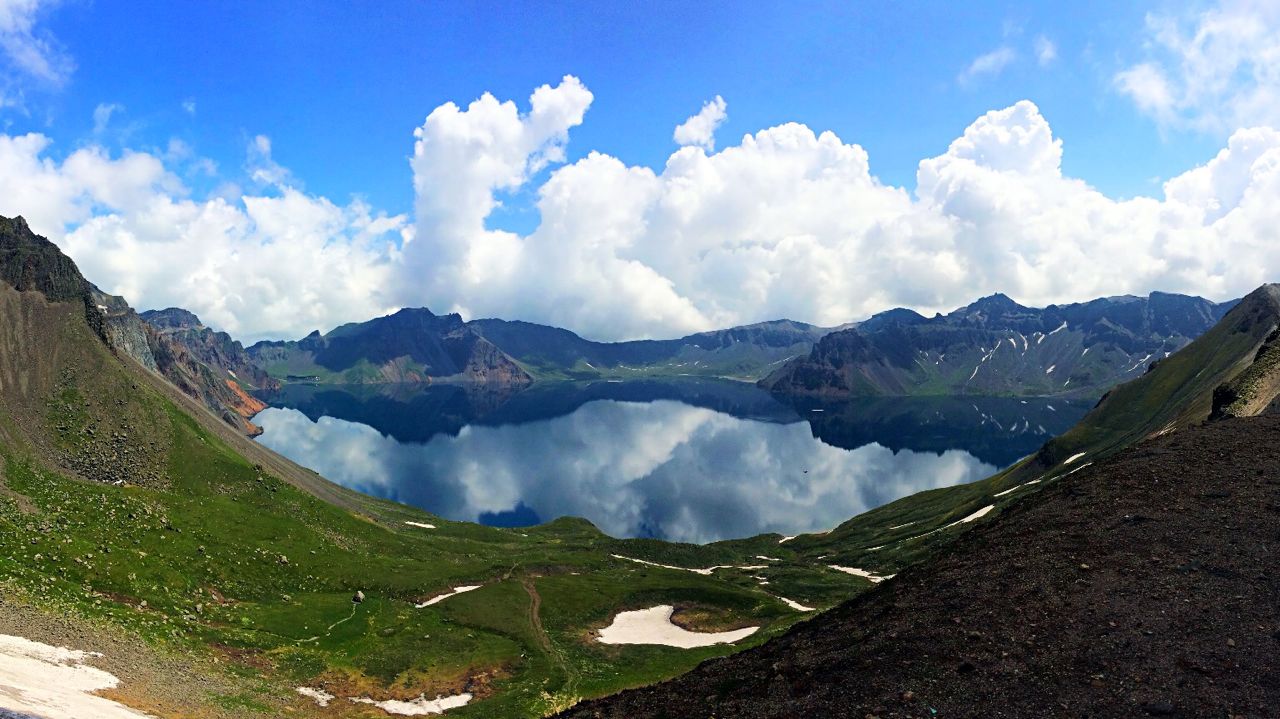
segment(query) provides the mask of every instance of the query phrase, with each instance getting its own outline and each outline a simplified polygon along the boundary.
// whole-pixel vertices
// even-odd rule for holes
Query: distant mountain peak
[[[926,322],[929,320],[913,310],[905,308],[893,308],[873,315],[866,320],[856,325],[859,329],[874,330],[891,324],[914,325]]]
[[[0,217],[0,280],[20,291],[39,291],[51,301],[67,301],[81,299],[91,304],[89,297],[89,285],[72,260],[61,251],[54,243],[32,231],[22,216],[11,218]]]
[[[1005,294],[997,292],[991,295],[980,298],[961,310],[968,313],[979,312],[991,314],[1027,309]]]
[[[203,323],[197,315],[185,309],[176,307],[172,307],[160,310],[150,310],[139,313],[142,319],[158,329],[165,330],[196,329],[203,327]]]
[[[416,316],[437,317],[428,307],[404,307],[389,315],[391,317],[409,317]]]

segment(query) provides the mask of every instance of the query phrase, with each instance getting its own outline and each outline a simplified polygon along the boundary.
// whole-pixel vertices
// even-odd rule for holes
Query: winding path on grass
[[[328,638],[336,627],[348,621],[354,617],[360,604],[353,602],[351,612],[349,616],[329,625],[324,634],[305,639],[297,640],[299,644],[304,643],[315,642],[322,638]]]
[[[541,598],[535,583],[535,577],[527,575],[521,577],[521,584],[530,598],[530,603],[528,616],[530,625],[536,640],[543,652],[549,656],[565,676],[564,692],[572,696],[576,696],[578,681],[576,673],[571,670],[567,661],[561,651],[555,647],[546,631],[540,618]]]

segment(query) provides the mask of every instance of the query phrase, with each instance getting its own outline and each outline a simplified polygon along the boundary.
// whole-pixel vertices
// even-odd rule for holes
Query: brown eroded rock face
[[[142,327],[154,367],[163,375],[190,396],[199,400],[225,421],[254,437],[263,430],[247,420],[266,407],[265,403],[249,395],[246,389],[272,389],[278,387],[277,383],[249,359],[242,345],[227,334],[204,326],[196,315],[180,308],[170,308],[165,310],[147,311],[135,316]]]

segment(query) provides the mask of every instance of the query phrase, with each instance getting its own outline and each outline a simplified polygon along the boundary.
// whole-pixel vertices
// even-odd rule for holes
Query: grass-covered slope
[[[51,624],[69,629],[58,635],[113,655],[117,636],[131,641],[130,655],[148,657],[117,672],[127,681],[114,695],[159,717],[386,716],[379,709],[342,698],[407,699],[468,691],[476,698],[451,716],[536,717],[579,700],[670,677],[734,646],[693,649],[600,645],[593,634],[619,611],[672,603],[687,626],[705,630],[752,625],[762,630],[739,647],[764,641],[803,616],[781,597],[825,608],[870,586],[868,580],[828,569],[768,537],[707,547],[609,539],[581,520],[563,520],[529,530],[504,530],[454,522],[339,488],[253,443],[153,372],[111,348],[87,321],[82,301],[52,302],[43,294],[0,284],[0,594],[0,625],[18,634]],[[322,687],[341,698],[325,709],[294,693],[297,686]],[[481,586],[425,608],[416,606],[457,586]],[[136,667],[186,667],[161,676]]]

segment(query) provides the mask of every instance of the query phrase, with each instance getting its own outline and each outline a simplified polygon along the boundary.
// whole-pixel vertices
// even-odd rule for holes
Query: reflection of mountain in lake
[[[1072,427],[1094,403],[1088,401],[1038,398],[951,397],[880,397],[876,398],[854,398],[846,401],[796,400],[796,408],[810,423],[814,436],[831,445],[851,449],[873,442],[896,451],[903,449],[938,452],[961,448],[985,462],[1004,467],[1035,451],[1048,440]]]
[[[1041,444],[1047,434],[1069,425],[1082,409],[1056,401],[1005,399],[951,402],[924,398],[793,407],[748,384],[691,378],[677,381],[608,382],[544,384],[510,395],[478,386],[290,387],[269,397],[275,406],[258,415],[264,444],[346,486],[424,508],[448,518],[500,525],[532,524],[568,515],[585,517],[613,536],[647,536],[700,542],[772,532],[787,534],[828,529],[847,518],[916,491],[978,480]]]
[[[493,426],[524,423],[570,415],[589,402],[605,400],[644,402],[671,400],[738,418],[773,423],[810,422],[813,436],[833,446],[850,450],[873,442],[895,451],[903,449],[937,452],[960,448],[997,467],[1010,464],[1076,423],[1090,404],[1079,400],[977,397],[963,398],[935,397],[856,398],[846,401],[794,400],[794,405],[747,383],[693,377],[621,382],[541,383],[524,390],[478,384],[394,385],[292,385],[262,396],[274,406],[296,409],[314,421],[329,416],[366,425],[401,442],[426,442],[438,434],[455,435],[466,425]]]
[[[424,442],[439,434],[456,435],[462,427],[493,411],[511,399],[518,389],[474,383],[456,384],[313,385],[309,384],[286,385],[280,390],[258,395],[272,406],[297,409],[313,421],[327,416],[367,425],[402,442]]]

